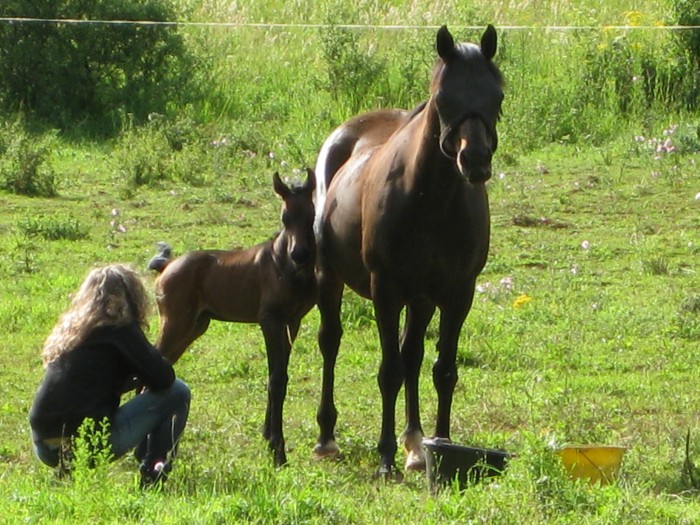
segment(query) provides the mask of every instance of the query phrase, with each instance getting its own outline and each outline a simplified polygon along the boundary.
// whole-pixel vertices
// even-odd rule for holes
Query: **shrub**
[[[182,98],[192,65],[181,37],[174,26],[158,25],[105,25],[32,22],[0,25],[0,100],[9,110],[26,109],[54,126],[62,127],[85,118],[103,125],[118,126],[124,113],[132,114],[138,119],[143,119],[151,112],[165,110],[168,103]],[[91,3],[80,0],[39,0],[30,3],[23,0],[7,0],[0,5],[0,17],[32,17],[52,19],[123,20],[142,20],[165,21],[175,19],[175,13],[170,0],[97,0]]]
[[[56,195],[56,180],[54,172],[48,161],[52,148],[52,143],[55,137],[55,132],[37,139],[32,138],[24,129],[20,122],[16,122],[5,127],[0,133],[0,151],[2,155],[0,159],[0,188],[11,193],[29,196],[51,197]]]
[[[125,187],[127,194],[141,186],[154,186],[165,182],[177,180],[196,186],[204,184],[208,162],[204,158],[204,153],[196,124],[188,119],[171,118],[157,114],[151,114],[144,125],[138,126],[131,123],[121,132],[115,151],[115,157],[118,164],[117,172]]]
[[[675,33],[680,46],[685,53],[686,62],[682,77],[688,85],[686,89],[686,103],[689,108],[696,109],[700,103],[700,31],[694,30],[680,30]],[[674,0],[674,23],[683,26],[700,26],[700,0]]]
[[[368,105],[368,99],[372,93],[374,85],[385,76],[387,68],[386,63],[379,58],[376,51],[362,44],[356,31],[333,25],[339,23],[347,23],[352,14],[351,8],[338,4],[329,10],[327,23],[331,26],[322,31],[322,50],[327,72],[327,79],[324,83],[324,88],[328,90],[335,101],[347,104],[353,114],[358,112]]]

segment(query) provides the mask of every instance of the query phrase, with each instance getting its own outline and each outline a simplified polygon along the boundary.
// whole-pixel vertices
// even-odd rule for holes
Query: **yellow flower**
[[[644,17],[645,16],[642,12],[638,11],[629,11],[625,12],[626,25],[635,26],[639,26],[643,25]]]
[[[513,303],[513,308],[518,309],[525,305],[526,304],[532,301],[531,297],[525,294],[522,294],[517,297]]]

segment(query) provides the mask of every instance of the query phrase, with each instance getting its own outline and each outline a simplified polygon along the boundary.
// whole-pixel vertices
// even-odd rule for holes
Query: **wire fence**
[[[428,25],[354,24],[293,23],[243,22],[213,22],[179,21],[129,20],[100,20],[53,18],[0,17],[0,24],[40,24],[63,25],[136,26],[202,27],[284,29],[320,29],[337,28],[355,30],[434,30],[440,27],[436,25]],[[639,30],[672,31],[700,30],[700,25],[582,25],[578,26],[560,25],[499,25],[498,29],[504,31],[577,31],[600,30]],[[484,26],[458,26],[462,29],[473,30],[481,30]]]

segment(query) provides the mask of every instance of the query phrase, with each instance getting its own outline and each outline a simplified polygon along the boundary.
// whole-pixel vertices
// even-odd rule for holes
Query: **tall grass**
[[[193,12],[194,19],[240,22],[321,24],[325,27],[274,27],[267,29],[240,27],[211,30],[188,30],[194,50],[207,57],[207,85],[214,86],[202,107],[203,120],[223,118],[260,122],[272,128],[282,122],[286,129],[307,129],[303,136],[317,142],[316,129],[323,131],[359,111],[379,107],[411,107],[426,98],[430,66],[434,60],[433,26],[447,23],[460,39],[477,40],[481,31],[461,31],[462,26],[531,26],[527,29],[505,29],[500,32],[499,62],[509,83],[502,132],[508,149],[526,152],[552,142],[599,144],[614,137],[631,122],[644,122],[651,126],[665,125],[669,108],[682,111],[687,101],[684,96],[692,89],[693,72],[687,68],[687,53],[672,31],[641,28],[673,23],[678,19],[670,3],[638,2],[633,10],[619,3],[595,2],[573,8],[561,1],[477,3],[445,2],[434,3],[408,2],[389,4],[368,0],[353,4],[332,1],[319,4],[312,10],[303,2],[240,6],[233,12],[224,7]],[[384,30],[382,26],[418,25],[427,29]],[[548,26],[584,26],[580,29],[543,29]],[[632,29],[603,29],[611,25],[625,25]],[[285,93],[283,105],[275,93]],[[335,27],[346,24],[360,26],[356,28]]]

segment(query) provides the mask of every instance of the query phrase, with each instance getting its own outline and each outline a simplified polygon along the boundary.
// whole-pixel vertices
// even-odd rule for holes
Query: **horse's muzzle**
[[[472,183],[483,183],[490,179],[492,174],[491,168],[492,152],[490,149],[482,146],[471,146],[459,150],[457,157],[457,165],[460,172]]]

